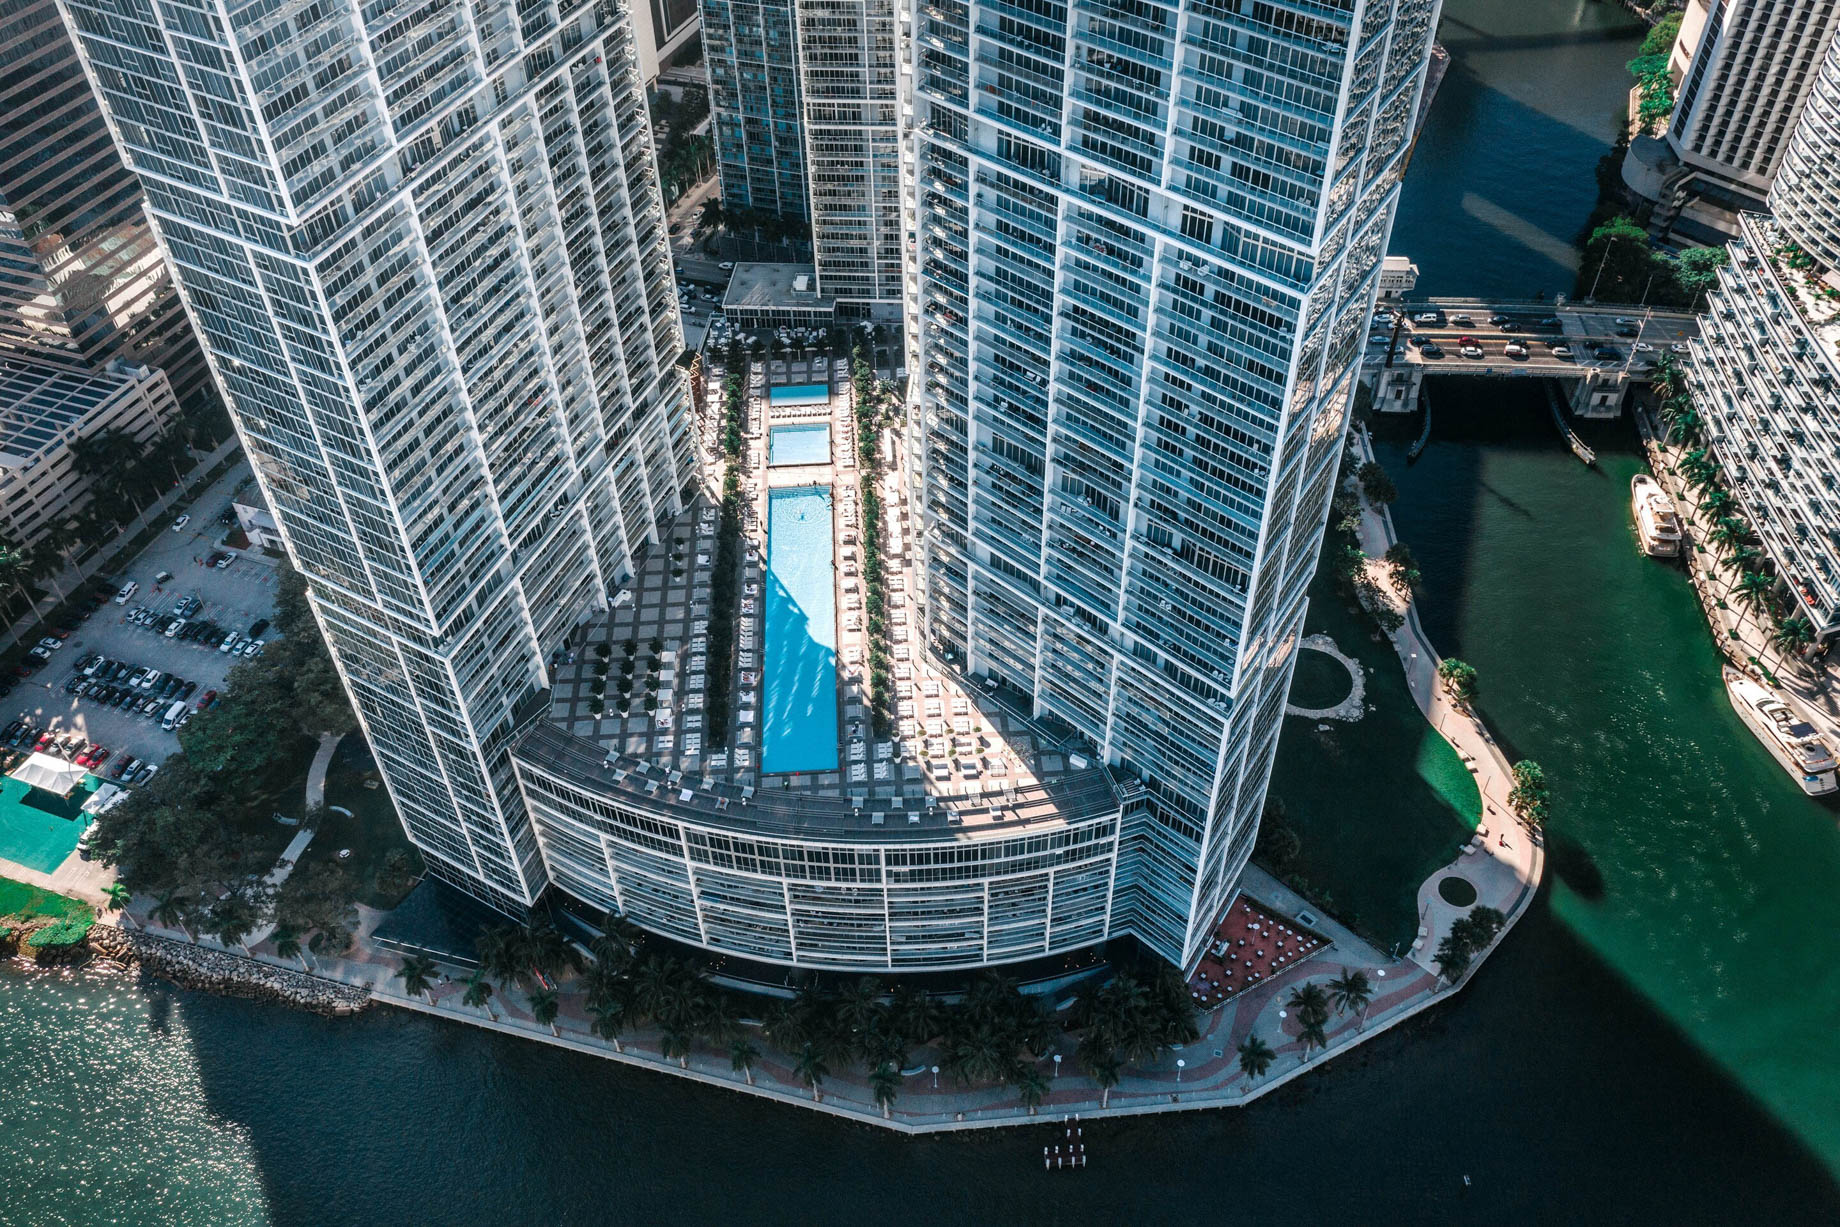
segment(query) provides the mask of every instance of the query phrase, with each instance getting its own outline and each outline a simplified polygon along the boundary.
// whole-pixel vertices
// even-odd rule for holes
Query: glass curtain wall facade
[[[799,62],[810,190],[814,256],[820,292],[837,300],[840,316],[894,318],[900,316],[904,265],[901,178],[900,94],[894,0],[798,0]]]
[[[437,874],[512,910],[545,888],[545,868],[508,759],[516,717],[547,683],[551,655],[657,540],[657,524],[677,512],[693,467],[683,380],[673,364],[683,350],[652,145],[626,9],[610,3],[313,3],[263,0],[226,6],[167,0],[75,0],[69,6],[86,64],[146,198],[252,463],[406,826]]]
[[[1437,0],[1342,0],[1301,5],[1253,0],[932,1],[913,14],[916,225],[911,316],[917,318],[915,488],[922,506],[926,625],[935,648],[1014,689],[1037,713],[1069,722],[1109,761],[1141,777],[1149,799],[1122,831],[1112,924],[1182,966],[1190,965],[1251,852],[1348,416],[1349,399],[1438,11]]]
[[[751,211],[793,218],[807,218],[809,208],[798,66],[796,62],[796,23],[791,0],[703,0],[703,50],[710,80],[712,123],[715,131],[724,210],[734,213]]]
[[[164,371],[180,404],[214,410],[220,399],[143,207],[141,187],[122,161],[54,0],[0,0],[0,342],[45,341],[71,344],[99,371],[116,357]]]
[[[1769,201],[1782,228],[1825,269],[1840,269],[1840,38],[1830,41],[1826,55],[1791,136]]]

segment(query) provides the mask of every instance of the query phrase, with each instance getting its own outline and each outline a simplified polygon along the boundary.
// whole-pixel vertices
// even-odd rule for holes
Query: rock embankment
[[[138,963],[145,969],[183,986],[224,995],[274,1002],[329,1015],[347,1015],[365,1008],[370,995],[364,990],[230,953],[109,925],[96,924],[88,935],[88,945],[97,956],[124,964]]]

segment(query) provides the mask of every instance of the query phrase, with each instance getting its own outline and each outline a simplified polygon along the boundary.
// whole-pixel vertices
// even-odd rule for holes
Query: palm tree
[[[195,905],[195,896],[184,895],[175,890],[163,894],[155,903],[150,915],[155,922],[165,927],[180,927],[193,941],[197,940],[189,924]]]
[[[464,1004],[471,1008],[483,1008],[489,1017],[496,1020],[496,1016],[491,1007],[490,1000],[494,992],[494,986],[485,976],[483,968],[474,972],[467,980],[465,992],[462,999]]]
[[[1299,1033],[1299,1039],[1302,1049],[1300,1061],[1307,1062],[1312,1048],[1326,1048],[1327,1041],[1323,1022],[1316,1019],[1305,1019]]]
[[[893,1065],[884,1062],[876,1066],[869,1076],[868,1083],[874,1101],[881,1109],[884,1119],[891,1118],[891,1109],[901,1087],[901,1077]]]
[[[421,955],[408,955],[395,975],[402,980],[405,993],[411,996],[427,996],[432,1001],[433,977],[437,970],[433,961]]]
[[[629,967],[643,938],[643,930],[618,912],[610,909],[602,921],[602,934],[589,945],[596,962],[616,971],[623,971]]]
[[[552,978],[566,967],[579,969],[581,961],[574,948],[547,917],[539,916],[522,927],[518,935],[523,961],[544,976]]]
[[[796,1077],[810,1089],[815,1102],[821,1102],[820,1086],[824,1078],[830,1072],[820,1051],[808,1042],[802,1048],[795,1062],[793,1071]]]
[[[499,925],[482,928],[476,942],[476,950],[483,970],[489,975],[502,981],[511,979],[519,971],[519,960],[514,947],[517,930],[512,925]]]
[[[105,911],[122,911],[132,896],[132,891],[120,882],[116,881],[109,884],[103,892],[106,898]]]
[[[683,979],[678,960],[670,956],[652,955],[637,965],[631,979],[633,997],[632,1002],[636,1012],[641,1018],[661,1019],[671,1015],[679,1007],[683,990]]]
[[[1328,988],[1329,997],[1339,1013],[1354,1012],[1359,1015],[1363,1024],[1365,1013],[1372,996],[1372,988],[1365,974],[1358,970],[1345,970],[1341,976],[1330,981]]]
[[[749,1086],[754,1086],[753,1066],[762,1053],[746,1036],[738,1036],[730,1042],[731,1067],[737,1072],[743,1074]]]
[[[1729,568],[1742,572],[1750,569],[1763,558],[1762,551],[1749,545],[1739,545],[1733,552],[1726,561]]]
[[[880,1000],[883,991],[880,980],[872,976],[864,976],[842,993],[837,1004],[837,1016],[840,1023],[850,1030],[859,1034],[868,1032],[878,1021],[884,1009]]]
[[[624,1052],[620,1036],[628,1024],[633,1021],[634,1011],[631,1003],[630,992],[623,988],[592,997],[586,1003],[586,1010],[592,1016],[591,1031],[597,1036],[612,1042],[617,1052]]]
[[[1009,1079],[1017,1091],[1020,1099],[1031,1116],[1035,1115],[1040,1104],[1048,1089],[1048,1083],[1037,1066],[1032,1063],[1021,1063],[1017,1067]]]
[[[302,962],[303,970],[310,970],[299,936],[293,929],[282,927],[274,931],[273,938],[276,955],[284,959],[297,959]]]
[[[1755,613],[1768,607],[1774,584],[1768,577],[1755,573],[1747,573],[1733,587],[1732,594],[1735,599]]]
[[[687,1030],[680,1029],[675,1020],[662,1025],[660,1036],[660,1053],[664,1058],[677,1060],[681,1068],[687,1068],[687,1059],[691,1038]]]
[[[540,986],[527,994],[527,999],[532,1016],[537,1023],[548,1026],[553,1034],[560,1035],[554,1023],[560,1009],[558,991],[552,988]]]
[[[908,1044],[923,1045],[939,1034],[942,1024],[941,1008],[925,992],[905,984],[896,987],[891,1004],[891,1026]]]
[[[980,1023],[953,1043],[946,1057],[946,1063],[959,1078],[968,1083],[997,1082],[1007,1075],[1014,1045],[1005,1042],[1005,1037],[993,1023]]]
[[[1102,1108],[1109,1107],[1109,1097],[1112,1090],[1120,1082],[1120,1065],[1116,1058],[1109,1053],[1102,1053],[1090,1058],[1085,1062],[1088,1072],[1102,1092]]]
[[[1698,510],[1715,519],[1725,516],[1735,508],[1736,504],[1735,496],[1728,490],[1721,487],[1711,489],[1698,505]]]
[[[1737,516],[1725,516],[1720,518],[1707,535],[1707,540],[1723,554],[1742,545],[1749,538],[1750,530],[1748,524]]]
[[[1771,636],[1771,644],[1786,655],[1800,653],[1814,642],[1814,630],[1809,620],[1798,615],[1787,619],[1780,623]]]
[[[1239,1068],[1250,1078],[1257,1078],[1263,1076],[1275,1058],[1275,1051],[1259,1036],[1251,1034],[1238,1047]]]
[[[1314,983],[1307,983],[1293,991],[1287,1002],[1288,1007],[1297,1011],[1300,1017],[1306,1024],[1312,1021],[1319,1023],[1327,1019],[1329,1012],[1329,998],[1321,986]]]

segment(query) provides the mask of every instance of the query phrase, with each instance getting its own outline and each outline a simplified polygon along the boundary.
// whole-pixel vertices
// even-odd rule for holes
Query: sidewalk
[[[1406,673],[1409,689],[1429,722],[1456,750],[1476,778],[1484,811],[1472,848],[1426,879],[1419,889],[1420,926],[1411,958],[1434,976],[1436,949],[1455,921],[1471,909],[1448,904],[1437,891],[1437,883],[1449,872],[1457,872],[1477,889],[1477,904],[1492,906],[1505,914],[1510,928],[1533,896],[1543,872],[1544,852],[1542,842],[1524,828],[1507,803],[1513,784],[1511,766],[1476,712],[1456,705],[1436,678],[1441,659],[1424,632],[1415,606],[1409,601],[1404,606],[1405,623],[1389,637]],[[1361,547],[1371,560],[1378,560],[1398,539],[1388,508],[1376,508],[1362,498]],[[1363,461],[1375,459],[1365,432],[1351,434],[1351,444]],[[1391,591],[1387,580],[1376,574],[1383,591]]]

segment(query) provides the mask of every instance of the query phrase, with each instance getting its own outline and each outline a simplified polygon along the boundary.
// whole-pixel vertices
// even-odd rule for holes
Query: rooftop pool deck
[[[791,425],[777,425],[769,428],[768,467],[827,465],[832,461],[831,428],[827,422]]]
[[[766,774],[833,771],[838,767],[837,646],[836,591],[833,561],[832,494],[830,486],[802,486],[771,490],[769,500],[762,694],[761,770]]]

